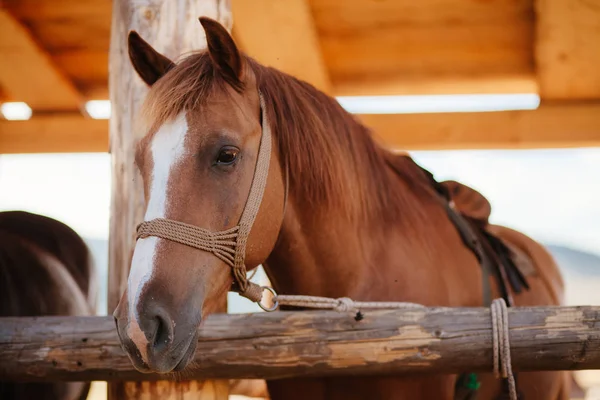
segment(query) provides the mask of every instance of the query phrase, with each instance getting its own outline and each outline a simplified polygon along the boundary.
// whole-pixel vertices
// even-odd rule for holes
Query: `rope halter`
[[[137,239],[145,238],[153,236],[175,242],[208,252],[212,253],[231,267],[234,279],[232,290],[263,307],[261,301],[263,292],[266,288],[249,281],[246,274],[245,255],[247,240],[261,203],[266,185],[270,162],[272,141],[270,128],[267,118],[263,95],[259,92],[262,121],[262,132],[253,179],[246,203],[237,226],[223,231],[214,232],[178,221],[162,218],[158,218],[140,223],[137,228]]]

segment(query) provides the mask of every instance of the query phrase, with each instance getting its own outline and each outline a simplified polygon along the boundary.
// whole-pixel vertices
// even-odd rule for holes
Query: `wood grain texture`
[[[273,67],[310,83],[324,92],[331,92],[331,84],[326,66],[323,60],[319,39],[307,0],[287,0],[283,2],[279,0],[232,0],[232,10],[234,19],[233,34],[237,44],[242,50],[262,64]]]
[[[600,99],[600,0],[535,0],[537,17],[535,53],[540,92],[543,99]]]
[[[207,15],[231,29],[231,16],[228,1],[208,0],[174,0],[170,1],[150,0],[114,0],[109,65],[109,92],[112,108],[110,124],[110,149],[113,160],[113,179],[109,247],[108,313],[112,314],[126,287],[135,241],[135,228],[143,219],[145,207],[141,177],[134,165],[134,154],[138,140],[147,133],[135,128],[134,121],[148,88],[135,72],[128,58],[127,37],[130,30],[135,30],[158,51],[174,60],[184,53],[206,47],[205,34],[197,18]],[[202,399],[227,399],[229,383],[225,381],[189,382],[183,384],[157,383],[141,385],[131,382],[109,384],[109,396],[113,399],[152,399],[175,398]]]
[[[3,0],[2,4],[13,15],[29,30],[37,42],[49,55],[54,63],[85,96],[91,89],[101,86],[106,95],[97,99],[107,99],[108,81],[108,61],[112,8],[112,1],[106,0]]]
[[[81,96],[73,84],[55,64],[44,48],[39,45],[29,31],[4,8],[0,8],[0,53],[3,59],[0,63],[0,84],[10,97],[16,101],[26,102],[33,110],[72,111],[78,111],[83,104]]]
[[[367,375],[475,371],[492,371],[491,322],[489,308],[425,308],[416,310],[383,310],[363,312],[365,319],[356,322],[353,314],[327,311],[285,312],[227,315],[211,315],[202,327],[193,370],[183,372],[186,378],[258,378],[273,379],[297,376]],[[114,380],[118,379],[147,380],[160,377],[137,373],[120,347],[112,317],[45,317],[41,318],[4,318],[0,320],[0,379],[19,380]],[[583,306],[579,307],[526,307],[509,309],[509,318],[513,368],[517,370],[571,370],[600,368],[600,307]]]
[[[381,114],[359,115],[360,120],[372,129],[375,137],[386,146],[396,149],[410,150],[453,149],[511,149],[534,148],[559,148],[600,146],[600,103],[585,103],[543,103],[537,110],[500,111],[494,112],[457,113],[405,114]]]
[[[419,2],[408,0],[365,1],[361,0],[284,0],[231,0],[237,22],[233,29],[239,44],[249,43],[247,51],[259,59],[307,80],[331,93],[353,95],[453,93],[528,92],[536,82],[533,50],[535,29],[534,0],[519,1],[509,0],[484,1],[478,0],[430,0]],[[83,94],[107,85],[107,62],[98,63],[100,53],[108,53],[112,6],[109,0],[4,0],[3,5],[25,25]],[[153,2],[144,0],[141,7]]]
[[[432,83],[455,81],[456,93],[465,93],[458,84],[471,78],[483,81],[490,77],[495,80],[499,77],[517,77],[516,84],[522,76],[534,79],[533,43],[535,18],[532,1],[431,0],[360,1],[310,0],[323,54],[335,92],[338,86],[346,88],[343,93],[359,95],[348,91],[354,84],[367,88],[372,83],[381,88],[380,82],[412,82],[413,89],[422,84],[422,91],[412,91],[421,94],[435,94],[437,90]],[[496,93],[503,93],[503,85],[496,85]],[[397,94],[406,94],[399,85]],[[381,94],[373,91],[369,95]]]
[[[108,152],[108,120],[96,120],[84,117],[80,114],[72,113],[65,114],[36,116],[26,121],[8,121],[0,119],[0,154],[25,153],[64,153],[87,152]]]

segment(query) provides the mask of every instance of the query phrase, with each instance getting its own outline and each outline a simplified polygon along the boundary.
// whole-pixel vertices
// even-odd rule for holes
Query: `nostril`
[[[173,332],[170,324],[162,316],[158,315],[156,317],[156,322],[157,326],[155,335],[153,345],[156,351],[161,351],[171,343],[173,339]]]
[[[143,322],[142,330],[143,330],[147,340],[151,345],[153,352],[163,352],[172,343],[174,334],[174,328],[168,315],[162,307],[156,306],[147,312]]]

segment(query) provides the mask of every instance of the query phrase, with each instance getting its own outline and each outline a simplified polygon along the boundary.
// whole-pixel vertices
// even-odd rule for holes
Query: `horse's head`
[[[244,280],[239,274],[235,280],[232,271],[240,272],[240,261],[250,269],[263,262],[274,247],[282,221],[285,187],[277,152],[270,148],[268,123],[264,118],[256,77],[226,30],[215,21],[200,18],[207,37],[208,51],[188,57],[177,65],[157,52],[134,32],[129,35],[129,55],[138,75],[151,87],[142,110],[147,131],[137,150],[136,159],[143,181],[147,206],[144,222],[139,229],[127,287],[114,314],[120,338],[133,363],[139,370],[164,373],[185,368],[194,355],[198,327],[205,316],[216,310],[233,282],[240,290]],[[262,185],[257,177],[268,170],[266,184]],[[256,214],[251,204],[260,205]]]

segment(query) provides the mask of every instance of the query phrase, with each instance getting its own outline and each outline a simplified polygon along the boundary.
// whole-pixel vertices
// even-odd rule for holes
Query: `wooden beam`
[[[307,0],[256,0],[252,1],[242,0],[232,0],[232,9],[234,20],[233,35],[243,51],[261,63],[273,67],[310,83],[324,92],[330,92],[331,86],[327,69],[323,60],[318,36]]]
[[[82,99],[76,88],[54,64],[49,56],[36,42],[29,32],[13,17],[4,9],[0,7],[0,53],[4,59],[0,64],[0,84],[10,97],[16,101],[24,101],[34,110],[49,110],[74,111],[79,110],[82,104]]]
[[[376,138],[387,147],[410,150],[453,149],[484,149],[561,148],[600,146],[600,103],[548,103],[536,110],[466,113],[400,114],[364,114],[356,116],[372,129]],[[107,122],[85,118],[75,114],[58,114],[60,115],[34,116],[30,121],[12,121],[0,120],[0,153],[88,152],[106,152],[108,148]]]
[[[309,311],[222,315],[209,315],[201,329],[193,369],[184,371],[186,376],[202,379],[252,378],[273,379],[299,377],[433,373],[492,372],[492,338],[490,312],[488,308],[424,308],[418,309],[363,311],[364,318],[356,322],[354,313],[343,313],[332,311]],[[39,381],[62,380],[152,380],[176,377],[141,374],[136,371],[122,349],[111,317],[41,317],[37,318],[0,318],[0,380]],[[521,371],[600,369],[600,307],[581,306],[577,307],[517,307],[509,309],[509,331],[513,369]]]
[[[208,16],[219,21],[231,30],[231,15],[228,2],[216,0],[173,0],[147,3],[142,8],[137,0],[114,0],[111,40],[109,59],[110,66],[109,91],[112,108],[110,127],[110,148],[113,158],[113,185],[111,205],[111,215],[118,216],[110,220],[109,253],[108,314],[113,313],[126,287],[135,241],[136,225],[144,219],[145,207],[142,180],[134,164],[134,155],[137,143],[143,133],[135,129],[133,123],[147,90],[146,86],[135,72],[128,57],[127,37],[130,30],[135,30],[158,51],[175,60],[185,53],[207,47],[205,36],[198,17]],[[178,398],[222,400],[229,398],[229,381],[213,381],[174,383],[165,382],[139,385],[134,382],[113,383],[109,385],[109,398],[121,400],[128,399],[173,399]],[[226,298],[224,293],[221,311],[226,311]]]
[[[540,90],[543,99],[600,99],[600,1],[596,0],[583,1],[547,0],[536,0],[537,30],[535,52]]]
[[[543,104],[535,110],[464,113],[396,114],[359,115],[359,119],[373,130],[375,137],[386,146],[396,149],[412,150],[453,149],[499,149],[581,147],[600,146],[600,103],[556,104]]]
[[[430,76],[410,77],[399,73],[388,76],[374,74],[357,79],[339,79],[334,82],[332,90],[335,96],[374,96],[397,95],[429,95],[452,94],[511,94],[538,93],[538,85],[535,77],[532,73],[528,74],[485,75],[481,76],[473,75],[463,75]]]
[[[26,121],[8,121],[0,119],[0,154],[21,153],[63,153],[86,152],[108,152],[108,121],[85,118],[79,113],[55,115],[35,116],[31,119]]]

